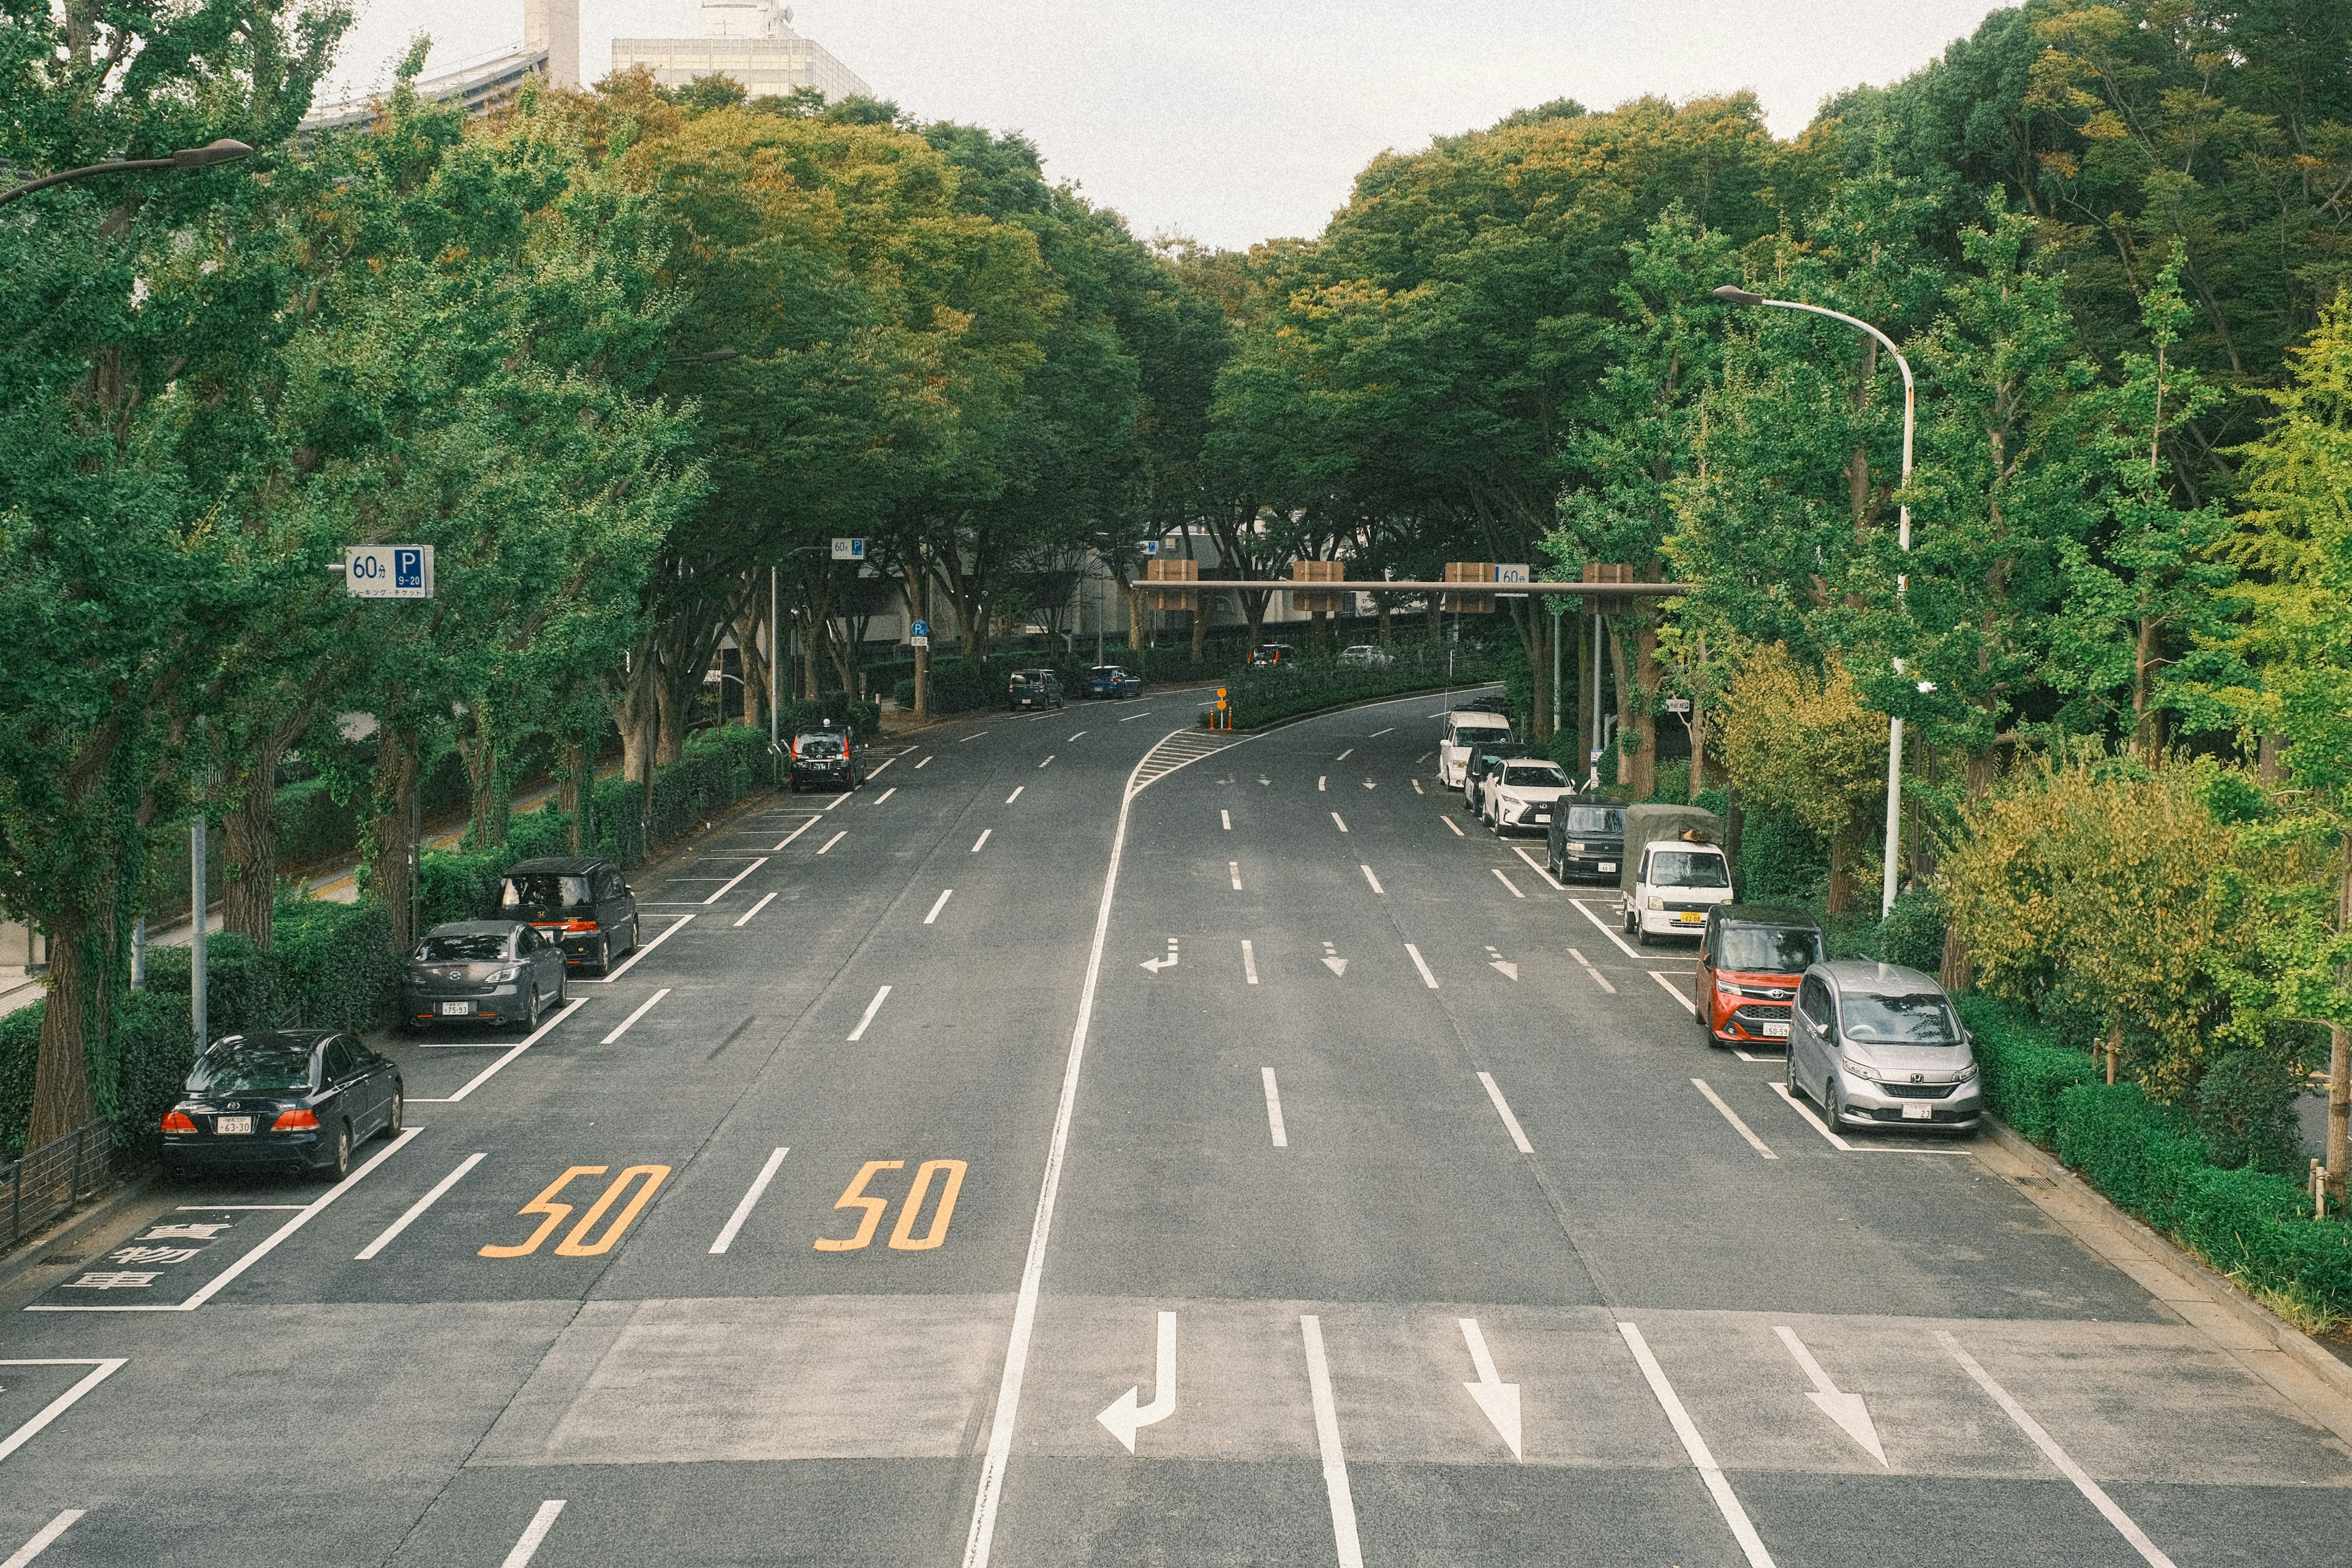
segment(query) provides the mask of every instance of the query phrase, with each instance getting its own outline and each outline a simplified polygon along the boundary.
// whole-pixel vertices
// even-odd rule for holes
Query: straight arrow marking
[[[1139,1389],[1132,1386],[1097,1415],[1097,1420],[1132,1454],[1135,1450],[1135,1436],[1139,1428],[1162,1421],[1174,1412],[1176,1394],[1176,1313],[1163,1310],[1157,1314],[1155,1394],[1150,1405],[1139,1405]]]
[[[1888,1463],[1862,1395],[1842,1393],[1792,1330],[1785,1326],[1776,1326],[1775,1332],[1816,1388],[1807,1395],[1844,1431],[1884,1467]]]
[[[1521,1409],[1519,1385],[1502,1382],[1475,1319],[1465,1317],[1457,1320],[1477,1374],[1477,1381],[1463,1384],[1507,1445],[1516,1459],[1523,1460]]]

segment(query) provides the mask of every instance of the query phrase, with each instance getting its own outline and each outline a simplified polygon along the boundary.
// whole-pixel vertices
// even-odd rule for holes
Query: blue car
[[[1084,689],[1088,697],[1112,699],[1141,696],[1144,686],[1143,679],[1117,666],[1105,665],[1092,668],[1085,678]]]

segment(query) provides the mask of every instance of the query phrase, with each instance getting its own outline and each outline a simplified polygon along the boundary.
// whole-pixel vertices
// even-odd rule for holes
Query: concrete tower
[[[564,88],[580,87],[579,0],[524,0],[524,40],[526,50],[547,49],[546,79],[551,85]]]

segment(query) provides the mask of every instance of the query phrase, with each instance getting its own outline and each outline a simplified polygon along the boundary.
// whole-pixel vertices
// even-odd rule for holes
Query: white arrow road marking
[[[1301,1315],[1300,1322],[1308,1368],[1311,1396],[1322,1468],[1333,1525],[1339,1568],[1362,1568],[1363,1561],[1329,1373],[1318,1315]]]
[[[1690,1081],[1758,1152],[1765,1159],[1777,1161],[1777,1154],[1765,1144],[1705,1080],[1694,1077]]]
[[[1524,1154],[1532,1154],[1534,1151],[1521,1126],[1492,1076],[1487,1071],[1480,1071],[1477,1075],[1506,1127],[1517,1151]]]
[[[1458,837],[1465,837],[1462,828],[1448,816],[1442,816],[1441,821]]]
[[[1515,886],[1500,868],[1490,868],[1493,873],[1516,898],[1525,900],[1526,894]]]
[[[70,1509],[63,1511],[0,1564],[0,1568],[26,1568],[88,1511],[80,1509]]]
[[[922,921],[927,925],[934,923],[951,896],[952,889],[944,889]]]
[[[1377,787],[1376,781],[1369,779],[1363,781],[1363,787],[1369,791]]]
[[[551,1500],[542,1502],[523,1533],[503,1561],[501,1568],[527,1568],[530,1563],[565,1506],[565,1500]]]
[[[1475,1319],[1458,1319],[1478,1380],[1463,1384],[1497,1431],[1517,1459],[1523,1459],[1521,1407],[1519,1385],[1502,1382]]]
[[[1776,1568],[1772,1559],[1728,1482],[1635,1323],[1621,1321],[1617,1325],[1650,1387],[1752,1568]]]
[[[1164,969],[1175,967],[1179,962],[1179,939],[1172,936],[1169,940],[1165,957],[1143,962],[1139,965],[1156,974]]]
[[[1577,950],[1568,949],[1569,955],[1607,993],[1615,994],[1614,985]]]
[[[1263,786],[1266,786],[1270,785],[1270,779],[1261,774],[1256,781]]]
[[[1243,890],[1243,885],[1240,877],[1237,861],[1229,861],[1229,875],[1233,890]]]
[[[1862,1395],[1840,1392],[1810,1351],[1790,1327],[1777,1325],[1774,1331],[1816,1387],[1807,1395],[1850,1436],[1867,1450],[1883,1467],[1888,1463]]]
[[[725,1254],[772,1180],[789,1151],[784,1146],[773,1150],[708,1250],[712,1255]]]
[[[1287,1148],[1286,1129],[1282,1110],[1275,1068],[1266,1067],[1262,1069],[1262,1080],[1267,1112],[1272,1145],[1277,1148]]]
[[[1491,945],[1486,949],[1489,956],[1489,965],[1515,983],[1518,977],[1517,966],[1513,963],[1503,960],[1498,951]]]
[[[885,984],[880,987],[862,1016],[855,1029],[846,1037],[846,1042],[853,1043],[859,1041],[877,1013],[892,989],[890,985]]]
[[[1405,949],[1424,982],[1426,987],[1432,989],[1439,988],[1438,983],[1415,945],[1408,942]]]
[[[1360,868],[1376,895],[1384,897],[1384,889],[1377,878],[1368,864],[1360,864]]]
[[[1321,963],[1337,976],[1344,977],[1348,961],[1336,955],[1336,945],[1327,940],[1323,943],[1324,954]]]
[[[1176,1408],[1176,1315],[1172,1310],[1157,1313],[1155,1393],[1150,1405],[1139,1405],[1139,1389],[1132,1386],[1097,1416],[1130,1454],[1134,1453],[1137,1429],[1166,1419]]]
[[[1253,943],[1249,939],[1244,939],[1241,943],[1242,955],[1247,984],[1253,985],[1259,984],[1258,976],[1255,962]]]

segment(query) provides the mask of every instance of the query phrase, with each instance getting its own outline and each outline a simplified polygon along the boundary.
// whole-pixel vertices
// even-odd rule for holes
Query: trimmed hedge
[[[1392,647],[1393,663],[1379,668],[1330,661],[1287,660],[1278,665],[1247,668],[1233,678],[1230,687],[1234,729],[1251,730],[1293,717],[1353,702],[1427,689],[1443,685],[1475,686],[1494,679],[1486,661],[1471,648],[1456,648],[1450,673],[1444,647],[1421,642]]]
[[[2067,1089],[2094,1082],[2098,1075],[2090,1053],[2058,1044],[2054,1031],[2008,1005],[1988,995],[1971,994],[1958,999],[1958,1013],[1970,1033],[1988,1108],[2009,1126],[2036,1143],[2052,1146],[2057,1136],[2059,1098]]]

